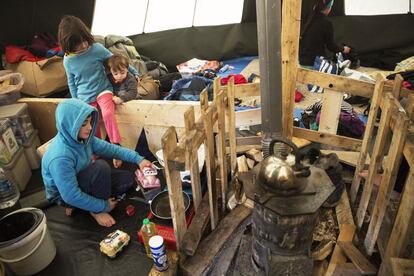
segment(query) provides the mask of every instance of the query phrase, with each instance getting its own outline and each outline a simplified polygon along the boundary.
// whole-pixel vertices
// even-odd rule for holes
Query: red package
[[[127,215],[131,217],[132,216],[135,214],[135,207],[133,205],[129,205],[126,207],[126,211]]]

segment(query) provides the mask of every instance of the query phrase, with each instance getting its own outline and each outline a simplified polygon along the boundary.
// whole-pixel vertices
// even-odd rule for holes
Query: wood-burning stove
[[[306,167],[301,165],[298,154],[279,153],[280,158],[273,155],[273,146],[276,141],[272,141],[270,151],[271,155],[255,167],[252,171],[240,176],[240,179],[243,183],[246,196],[254,201],[254,207],[252,215],[252,231],[243,238],[248,241],[241,244],[239,251],[244,253],[239,256],[236,265],[249,267],[238,272],[244,275],[249,275],[253,273],[261,275],[312,275],[313,261],[310,253],[314,228],[318,220],[319,209],[335,189],[329,177],[324,170],[314,166]],[[273,178],[267,178],[262,175],[267,173]],[[297,150],[291,143],[285,142],[292,147]],[[293,182],[288,177],[295,177]],[[275,181],[270,183],[271,179]]]

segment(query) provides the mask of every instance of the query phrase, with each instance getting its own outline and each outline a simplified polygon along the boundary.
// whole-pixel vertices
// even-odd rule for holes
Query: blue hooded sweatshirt
[[[80,100],[76,99],[68,99],[59,104],[56,111],[56,125],[58,132],[52,141],[42,159],[42,174],[48,200],[54,202],[61,200],[70,205],[84,210],[97,213],[106,211],[110,208],[107,200],[99,199],[85,193],[80,189],[77,179],[77,174],[91,164],[93,154],[110,159],[118,159],[137,164],[139,164],[143,159],[137,152],[115,145],[109,143],[94,136],[97,125],[98,114],[97,110]],[[79,141],[78,136],[79,131],[83,123],[89,116],[92,116],[92,130],[88,139]]]

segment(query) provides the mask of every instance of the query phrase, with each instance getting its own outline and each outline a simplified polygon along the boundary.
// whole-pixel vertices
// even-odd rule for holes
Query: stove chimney
[[[269,143],[274,138],[278,139],[282,138],[282,82],[281,59],[281,0],[257,0],[256,3],[257,18],[258,44],[260,67],[260,76],[261,106],[262,146],[264,157],[269,156]],[[276,155],[281,152],[285,151],[283,144],[276,144]]]

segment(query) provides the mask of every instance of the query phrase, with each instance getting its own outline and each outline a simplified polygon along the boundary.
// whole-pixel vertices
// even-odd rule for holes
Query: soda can
[[[162,236],[156,235],[152,236],[149,240],[149,245],[152,255],[154,263],[155,266],[158,271],[164,271],[168,269],[168,256],[167,258],[166,250],[164,244],[164,240]]]

